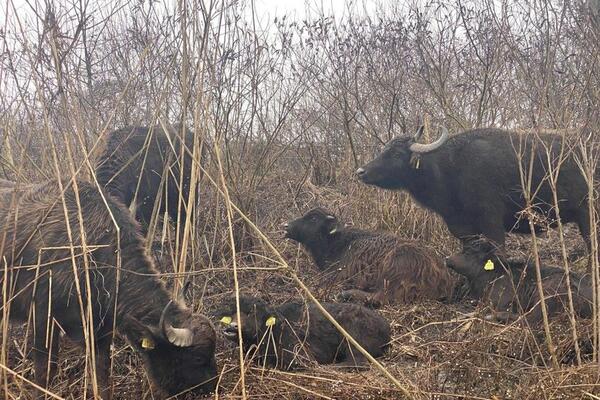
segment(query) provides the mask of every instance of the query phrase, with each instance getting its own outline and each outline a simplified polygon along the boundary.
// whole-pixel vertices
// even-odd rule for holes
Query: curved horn
[[[414,153],[427,153],[437,149],[441,146],[448,140],[449,136],[448,131],[446,127],[442,126],[442,133],[439,139],[432,143],[428,144],[413,143],[410,147],[410,150]]]
[[[413,135],[413,140],[414,142],[418,142],[422,135],[423,135],[425,126],[423,125],[421,125],[418,129],[414,136]]]
[[[193,333],[191,329],[187,328],[177,328],[172,325],[170,321],[170,309],[173,303],[173,300],[170,300],[165,307],[162,312],[160,319],[159,326],[165,338],[172,344],[179,347],[189,347],[193,342]]]

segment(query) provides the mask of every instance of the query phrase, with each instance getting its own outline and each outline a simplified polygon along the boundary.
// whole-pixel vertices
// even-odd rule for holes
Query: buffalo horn
[[[170,312],[169,312],[173,302],[174,301],[170,300],[163,310],[160,320],[159,325],[162,331],[165,338],[172,344],[179,347],[189,347],[193,342],[193,333],[191,329],[185,328],[177,328],[172,325],[170,321]]]
[[[418,142],[423,134],[425,126],[423,125],[421,125],[418,129],[414,136],[413,135],[413,140],[414,142]]]
[[[442,126],[442,133],[439,139],[432,143],[428,144],[413,143],[410,147],[410,150],[414,153],[427,153],[437,149],[444,144],[447,140],[449,136],[448,131],[446,127]]]

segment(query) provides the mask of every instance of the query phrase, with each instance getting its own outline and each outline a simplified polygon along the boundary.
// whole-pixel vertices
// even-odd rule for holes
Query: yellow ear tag
[[[487,260],[487,261],[484,266],[484,270],[489,271],[495,270],[494,269],[494,262],[493,264],[492,260]]]
[[[229,316],[225,316],[221,318],[220,322],[226,325],[230,325],[232,321],[232,318]]]
[[[411,156],[410,161],[410,165],[415,169],[419,169],[420,167],[420,156],[415,153],[414,152]]]
[[[141,347],[145,349],[154,349],[155,347],[153,340],[152,340],[148,338],[143,338],[141,343]]]
[[[267,327],[271,327],[275,325],[276,321],[276,318],[272,316],[266,320],[265,324]]]

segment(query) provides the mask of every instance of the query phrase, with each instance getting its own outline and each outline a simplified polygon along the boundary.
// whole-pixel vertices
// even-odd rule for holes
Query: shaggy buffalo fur
[[[184,130],[184,144],[187,149],[182,152],[180,136],[182,131],[180,126],[173,126],[168,133],[159,126],[153,127],[128,127],[111,132],[97,163],[97,180],[111,194],[128,206],[134,203],[136,219],[145,227],[150,223],[156,201],[161,202],[159,211],[161,215],[167,210],[171,219],[183,226],[187,215],[186,207],[190,188],[190,180],[192,168],[193,132],[187,129]]]
[[[1,275],[4,299],[11,299],[9,311],[11,321],[32,322],[35,382],[45,388],[55,374],[61,329],[70,339],[83,344],[82,312],[88,317],[91,311],[91,325],[96,351],[96,375],[103,400],[110,398],[109,387],[110,346],[114,328],[128,340],[141,356],[158,397],[173,395],[197,385],[200,392],[213,389],[215,385],[216,365],[214,356],[215,332],[209,320],[201,315],[193,316],[185,306],[173,300],[157,275],[157,271],[145,252],[138,225],[124,206],[110,196],[103,198],[94,185],[81,181],[63,182],[64,196],[57,181],[21,187],[19,191],[1,195],[0,219],[4,228],[1,233],[3,238],[2,257],[8,268]],[[47,327],[48,320],[57,322]]]
[[[492,317],[499,319],[511,319],[524,312],[529,323],[534,325],[542,322],[541,298],[537,288],[535,267],[533,263],[508,260],[499,254],[495,245],[486,240],[482,240],[473,243],[466,247],[464,251],[447,259],[447,266],[467,277],[473,297],[487,303],[493,311]],[[564,269],[553,267],[541,266],[542,288],[549,317],[568,311],[568,300],[566,274]],[[590,317],[592,313],[592,288],[589,275],[582,275],[572,272],[569,275],[574,307],[577,314],[582,317]]]
[[[349,289],[339,297],[343,300],[353,299],[365,301],[374,305],[393,303],[408,303],[420,298],[442,299],[449,298],[452,294],[456,280],[444,265],[443,260],[431,250],[418,242],[402,240],[388,233],[377,233],[345,227],[334,215],[321,208],[315,208],[296,220],[289,222],[286,227],[286,237],[299,242],[308,250],[319,269],[331,271],[336,282],[344,282],[345,289]]]
[[[321,313],[314,304],[307,305],[299,302],[292,302],[273,306],[257,298],[249,296],[240,296],[240,316],[243,344],[246,350],[250,350],[251,346],[255,346],[257,358],[271,367],[286,369],[292,369],[301,365],[304,361],[311,360],[321,364],[338,363],[351,368],[359,367],[369,362],[362,354],[350,345],[337,330]],[[355,304],[322,303],[325,308],[358,343],[374,357],[382,356],[390,339],[390,327],[388,322],[376,312]],[[222,305],[215,314],[222,322],[224,335],[238,343],[237,313],[234,299]],[[268,320],[274,323],[270,328]]]

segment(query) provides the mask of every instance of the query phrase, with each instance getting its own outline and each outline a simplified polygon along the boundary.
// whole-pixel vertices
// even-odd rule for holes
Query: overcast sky
[[[379,1],[373,0],[364,2],[361,0],[357,1],[353,0],[350,3],[349,0],[255,0],[257,12],[267,13],[273,16],[280,16],[285,14],[294,15],[300,18],[305,18],[307,14],[317,15],[321,9],[325,15],[334,15],[338,18],[348,13],[348,4],[351,4],[353,9],[358,12],[363,12],[365,7],[369,13],[374,10]]]
[[[362,13],[365,9],[369,12],[375,10],[376,5],[384,0],[275,0],[254,0],[257,14],[261,16],[268,16],[272,17],[279,16],[286,14],[303,18],[309,15],[317,15],[321,9],[327,15],[333,15],[341,17],[347,13],[349,4],[357,12]],[[27,4],[28,2],[32,4],[44,4],[43,0],[0,0],[0,9],[2,13],[0,21],[4,19],[4,15],[7,5],[12,2],[19,12],[28,12],[32,9]],[[159,0],[159,2],[173,6],[177,3],[178,0]],[[122,4],[128,2],[123,0],[117,0],[112,3],[118,2]],[[111,3],[111,0],[100,0],[104,3]],[[54,0],[57,5],[62,3],[61,0]],[[130,0],[130,4],[134,4],[139,0]],[[12,5],[10,8],[12,15]]]

